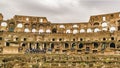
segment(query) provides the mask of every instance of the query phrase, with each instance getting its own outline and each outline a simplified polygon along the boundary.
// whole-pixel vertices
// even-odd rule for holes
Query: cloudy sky
[[[88,21],[90,16],[93,15],[95,15],[107,13],[119,12],[120,10],[120,0],[0,0],[0,14],[1,12],[4,16],[5,21],[6,19],[10,19],[11,18],[15,15],[25,15],[36,16],[40,16],[47,17],[49,21],[53,22],[54,23],[64,23],[62,22],[68,23],[73,22],[71,23],[76,22],[86,22]]]

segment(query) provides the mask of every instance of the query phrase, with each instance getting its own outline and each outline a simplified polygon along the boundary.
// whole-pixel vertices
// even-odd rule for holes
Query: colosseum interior
[[[12,65],[13,68],[91,68],[99,68],[103,67],[110,68],[114,67],[119,68],[120,66],[119,58],[120,50],[120,12],[105,14],[90,16],[89,22],[60,23],[53,23],[49,21],[46,17],[26,16],[22,15],[16,15],[12,18],[7,20],[4,20],[4,16],[0,13],[0,63],[0,67],[4,68],[8,68]],[[25,67],[20,67],[23,66]]]

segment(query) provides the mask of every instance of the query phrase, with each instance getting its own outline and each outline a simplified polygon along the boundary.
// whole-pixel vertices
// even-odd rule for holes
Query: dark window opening
[[[72,40],[75,41],[75,39]]]
[[[18,38],[16,38],[16,41],[18,41]]]
[[[107,38],[103,38],[104,42],[106,39]]]
[[[14,32],[14,27],[10,27],[9,30],[9,32]]]
[[[32,48],[32,43],[30,43],[29,45],[30,51]]]
[[[94,42],[94,48],[98,48],[98,43]]]
[[[59,40],[60,41],[62,41],[61,37]]]
[[[55,49],[56,52],[57,50],[57,52],[61,50],[59,49]]]
[[[10,46],[10,43],[8,42],[6,42],[6,46]]]
[[[44,47],[46,50],[46,43],[44,43]]]
[[[87,52],[90,51],[90,47],[86,47],[86,50]]]
[[[110,46],[110,48],[115,48],[115,44],[113,43],[111,43]]]
[[[67,50],[62,50],[62,52],[67,52]]]
[[[67,43],[65,43],[65,48],[68,48],[69,46],[69,44]]]
[[[72,47],[75,47],[76,46],[74,42],[72,45]]]
[[[39,43],[36,44],[36,49],[39,49]]]
[[[24,38],[24,41],[26,41],[26,38]]]
[[[116,21],[119,23],[120,23],[120,20]]]
[[[51,46],[52,50],[54,47],[54,43],[52,43]]]
[[[77,52],[82,52],[82,50],[77,50]]]
[[[120,40],[117,41],[120,42]]]
[[[114,37],[111,37],[111,40],[114,40]]]
[[[57,33],[57,29],[55,28],[53,28],[52,31],[52,33]]]
[[[26,44],[24,43],[23,42],[22,47],[25,47]]]
[[[0,37],[0,40],[2,40],[2,37]]]
[[[52,40],[53,41],[55,41],[54,37]]]
[[[106,46],[106,43],[105,42],[103,43],[102,44],[101,50],[105,50]]]
[[[93,50],[93,53],[97,53],[97,50]]]
[[[32,28],[35,28],[37,26],[34,24],[33,23]]]
[[[97,22],[95,22],[94,25],[99,25],[99,23]]]
[[[80,41],[83,41],[82,37],[81,39],[80,37]]]
[[[81,42],[79,45],[79,48],[83,48],[83,44]]]
[[[115,15],[111,14],[111,18],[115,17],[113,16]]]

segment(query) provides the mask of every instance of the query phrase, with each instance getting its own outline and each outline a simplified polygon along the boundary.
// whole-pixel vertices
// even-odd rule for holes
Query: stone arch
[[[69,46],[69,44],[67,43],[65,43],[65,48],[68,48]]]
[[[54,47],[54,43],[51,43],[51,49],[55,48]]]
[[[10,22],[9,27],[9,31],[12,32],[14,31],[15,27],[15,26],[14,22]]]
[[[29,26],[28,22],[27,24],[26,22],[24,25],[25,28],[28,28]]]
[[[102,25],[102,27],[107,27],[109,25],[105,22],[103,22]]]
[[[40,49],[39,45],[40,47],[40,45],[37,41],[36,45],[36,49]]]
[[[110,43],[110,48],[115,48],[115,43]]]
[[[113,32],[117,29],[113,26],[111,27],[110,28],[110,32]]]
[[[99,24],[100,23],[96,22],[92,25],[98,26]]]
[[[44,49],[48,48],[47,47],[47,43],[44,43]]]
[[[99,28],[95,28],[94,31],[95,32],[99,32],[101,30]]]
[[[22,43],[22,47],[25,47],[27,45],[24,43]]]
[[[32,28],[36,28],[36,24],[34,24],[36,23],[32,24]]]
[[[72,43],[72,47],[76,46],[76,44],[74,43]]]
[[[87,30],[87,33],[91,33],[92,31],[91,27],[90,29],[89,27]]]
[[[79,48],[83,48],[83,43],[80,43],[79,46]]]
[[[2,26],[6,27],[8,25],[7,22],[2,22],[1,25]]]
[[[84,33],[85,31],[85,29],[81,29],[80,32],[80,33]]]
[[[57,29],[55,28],[53,28],[52,31],[52,33],[57,33]]]
[[[94,48],[98,48],[98,43],[96,42],[94,42]]]
[[[23,26],[23,24],[22,23],[18,23],[17,26],[18,28],[22,28]]]

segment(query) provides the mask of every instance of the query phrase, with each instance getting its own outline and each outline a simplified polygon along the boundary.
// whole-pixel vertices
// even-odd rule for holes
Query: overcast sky
[[[0,14],[1,12],[4,16],[5,21],[7,19],[13,18],[12,17],[15,15],[25,15],[36,16],[40,16],[47,17],[49,21],[53,22],[54,23],[68,23],[72,22],[70,23],[79,22],[88,22],[89,18],[91,15],[95,15],[107,13],[119,12],[120,10],[120,0],[0,0]]]

